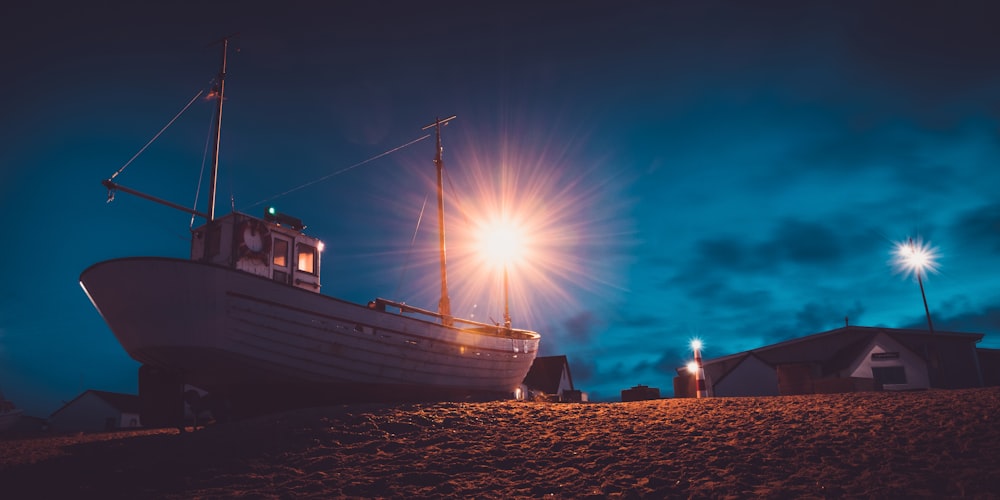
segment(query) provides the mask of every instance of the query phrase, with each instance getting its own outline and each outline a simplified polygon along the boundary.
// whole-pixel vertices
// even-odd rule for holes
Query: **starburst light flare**
[[[897,244],[894,254],[894,265],[897,271],[907,276],[914,275],[918,283],[926,315],[929,331],[933,333],[934,329],[925,292],[922,278],[926,272],[937,272],[937,265],[935,261],[937,257],[937,249],[925,243],[919,237],[915,243],[911,237],[907,242]]]
[[[578,152],[573,139],[555,138],[530,126],[511,126],[502,130],[476,130],[463,140],[464,129],[453,130],[449,142],[449,167],[445,172],[445,225],[447,229],[447,260],[452,309],[458,317],[467,317],[473,311],[480,320],[500,324],[509,306],[516,328],[551,330],[570,316],[595,313],[593,304],[608,305],[616,303],[625,289],[619,283],[629,255],[623,250],[634,243],[634,228],[627,214],[628,200],[620,194],[627,179],[618,178],[604,161]],[[427,303],[435,297],[436,283],[429,278],[402,284],[409,302]],[[429,270],[412,272],[411,276],[432,276],[434,263],[429,252],[406,265]],[[400,206],[420,217],[412,207],[421,207],[418,197],[387,200],[387,206]],[[425,161],[419,159],[411,167],[433,187]],[[421,230],[417,238],[428,238],[433,231]]]
[[[697,338],[693,338],[690,342],[690,348],[694,351],[699,351],[702,349],[703,345],[701,339]]]
[[[893,264],[896,272],[900,273],[907,277],[912,276],[919,278],[925,276],[929,273],[936,273],[938,269],[936,260],[938,256],[937,248],[930,245],[919,238],[915,241],[912,238],[905,242],[897,243],[893,253],[894,255]]]

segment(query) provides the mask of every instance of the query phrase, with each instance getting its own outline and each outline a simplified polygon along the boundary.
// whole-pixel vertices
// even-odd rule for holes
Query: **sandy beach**
[[[122,498],[457,497],[496,498],[711,497],[715,498],[934,497],[1000,498],[1000,387],[982,389],[896,393],[882,392],[761,398],[673,399],[624,403],[562,404],[512,402],[334,406],[286,412],[180,434],[176,428],[113,433],[4,438],[0,443],[0,498]]]

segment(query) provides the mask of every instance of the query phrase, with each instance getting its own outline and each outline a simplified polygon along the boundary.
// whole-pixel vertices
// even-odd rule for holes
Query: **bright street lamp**
[[[520,255],[523,243],[520,233],[512,224],[501,222],[492,227],[483,227],[480,237],[480,243],[487,260],[502,267],[504,311],[504,328],[511,328],[511,319],[509,311],[509,268],[512,263],[516,262]]]
[[[918,239],[916,243],[910,237],[906,243],[900,243],[896,245],[894,263],[898,270],[907,275],[911,273],[916,276],[919,286],[930,332],[934,333],[931,317],[922,281],[922,277],[925,272],[934,272],[938,269],[935,260],[937,256],[936,249]]]

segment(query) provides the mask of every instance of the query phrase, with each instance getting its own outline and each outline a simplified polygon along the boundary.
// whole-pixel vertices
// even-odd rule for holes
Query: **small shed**
[[[136,395],[94,390],[87,390],[51,414],[49,418],[49,423],[52,429],[58,432],[98,432],[140,427],[140,398]]]
[[[660,392],[659,388],[650,387],[641,384],[628,389],[621,391],[621,398],[622,402],[626,402],[650,400],[660,399]]]
[[[519,399],[570,402],[580,402],[584,399],[582,393],[574,388],[568,360],[564,354],[558,356],[536,357],[520,388],[521,395]]]

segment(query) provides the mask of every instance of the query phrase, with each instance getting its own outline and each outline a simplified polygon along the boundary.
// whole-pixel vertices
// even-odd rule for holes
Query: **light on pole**
[[[690,342],[690,346],[694,354],[694,363],[688,365],[689,372],[690,371],[694,370],[696,387],[696,398],[700,398],[707,397],[707,389],[703,364],[701,354],[701,350],[703,345],[700,339],[694,339]]]
[[[907,242],[897,244],[895,252],[895,266],[905,274],[914,274],[918,282],[925,310],[929,330],[933,335],[934,331],[922,279],[923,275],[927,272],[934,272],[938,269],[935,260],[937,256],[936,249],[918,239],[917,243],[910,237]]]
[[[484,227],[480,236],[480,243],[487,260],[502,268],[502,289],[504,305],[503,322],[505,328],[511,328],[511,320],[509,308],[509,267],[519,259],[523,244],[520,231],[509,222],[505,223],[501,222]]]

